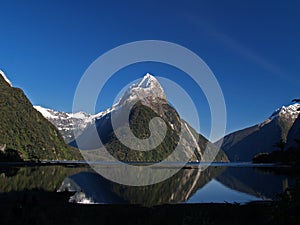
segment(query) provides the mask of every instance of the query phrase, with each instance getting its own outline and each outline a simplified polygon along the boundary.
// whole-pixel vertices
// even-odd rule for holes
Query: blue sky
[[[177,43],[191,50],[200,56],[213,71],[223,91],[227,109],[227,133],[262,121],[271,114],[274,109],[288,103],[294,98],[299,98],[300,44],[300,3],[296,1],[103,1],[7,1],[0,0],[0,26],[1,30],[0,43],[0,66],[15,86],[22,88],[33,104],[64,111],[71,111],[74,92],[81,77],[90,64],[98,57],[109,50],[119,45],[138,40],[162,40]],[[99,99],[100,105],[98,110],[107,107],[121,88],[130,81],[142,76],[147,72],[173,79],[189,90],[200,112],[201,132],[208,137],[209,128],[209,110],[205,99],[199,88],[177,70],[158,63],[148,63],[126,67],[121,75],[116,74],[107,86],[105,96]]]

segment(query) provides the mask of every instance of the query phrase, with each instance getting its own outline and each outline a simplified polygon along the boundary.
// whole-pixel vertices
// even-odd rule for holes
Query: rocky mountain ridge
[[[253,157],[259,153],[265,152],[269,153],[273,151],[277,148],[275,144],[282,140],[289,146],[294,146],[293,139],[300,138],[300,135],[298,135],[299,117],[300,111],[299,112],[300,104],[298,103],[294,103],[289,105],[280,107],[273,112],[270,117],[263,122],[259,124],[234,132],[225,136],[221,148],[224,149],[230,160],[235,161],[251,161]]]

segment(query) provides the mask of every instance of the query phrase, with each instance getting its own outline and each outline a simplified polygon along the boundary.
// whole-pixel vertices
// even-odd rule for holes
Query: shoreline
[[[74,225],[79,224],[87,224],[91,225],[96,224],[141,224],[145,225],[149,224],[168,224],[172,225],[181,224],[204,224],[211,225],[216,224],[233,225],[274,224],[277,218],[275,212],[280,209],[277,202],[253,202],[242,205],[238,204],[222,203],[173,204],[167,204],[148,207],[137,205],[115,204],[101,204],[91,205],[70,203],[66,201],[69,197],[71,193],[54,193],[36,190],[29,192],[22,192],[6,194],[0,194],[0,215],[4,224],[58,224],[70,224]],[[284,216],[294,216],[293,211]]]
[[[188,168],[201,168],[201,166],[208,167],[206,166],[223,167],[254,167],[252,168],[260,167],[265,168],[269,167],[284,168],[299,168],[299,165],[294,165],[278,163],[263,163],[241,162],[190,162],[186,163],[176,162],[164,162],[166,163],[161,163],[156,167],[160,168],[169,167],[174,167],[179,168],[177,167]],[[98,165],[109,166],[120,165],[120,162],[93,161],[92,162],[73,160],[46,160],[32,161],[28,160],[28,161],[4,162],[0,162],[0,166],[20,166],[25,165],[23,166],[31,165],[35,166],[62,165]],[[121,162],[128,164],[136,166],[148,166],[154,164],[158,162]]]

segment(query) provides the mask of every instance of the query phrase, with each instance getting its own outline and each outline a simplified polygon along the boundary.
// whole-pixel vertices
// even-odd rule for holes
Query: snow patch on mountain
[[[50,109],[44,108],[40,106],[34,106],[34,108],[42,114],[45,118],[50,119],[55,119],[59,117],[57,116],[56,116],[54,112],[56,111]]]
[[[2,70],[0,70],[0,74],[8,84],[12,87],[12,83],[11,82],[7,77]]]
[[[143,102],[145,102],[147,98],[152,100],[159,99],[166,100],[166,97],[163,89],[157,79],[152,75],[148,73],[147,73],[139,83],[133,84],[129,87],[129,88],[124,94],[117,104],[118,105],[124,104],[128,101],[132,101],[136,99],[140,100]]]
[[[289,118],[294,120],[299,116],[300,112],[300,111],[297,110],[300,108],[300,104],[299,103],[295,103],[287,106],[283,106],[274,111],[272,115],[269,118],[269,120],[272,120],[276,118],[281,117],[289,119]]]

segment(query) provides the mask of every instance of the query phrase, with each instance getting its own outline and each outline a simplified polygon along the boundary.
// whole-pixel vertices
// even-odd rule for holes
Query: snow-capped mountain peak
[[[157,80],[154,76],[149,73],[147,73],[143,78],[139,84],[138,82],[138,87],[143,88],[149,88],[154,86],[155,84],[156,86],[159,85]]]
[[[272,120],[279,117],[287,118],[287,119],[289,118],[294,120],[299,116],[300,112],[300,111],[297,110],[300,108],[300,104],[299,103],[295,103],[287,106],[283,106],[274,111],[272,115],[268,118],[271,120]]]
[[[145,104],[149,106],[150,102],[160,100],[167,101],[163,89],[160,84],[155,77],[148,73],[140,81],[135,84],[131,85],[125,92],[122,98],[116,103],[111,107],[105,110],[94,115],[83,112],[69,113],[56,111],[51,109],[45,108],[41,106],[33,106],[38,111],[47,119],[60,130],[64,138],[67,143],[71,142],[74,138],[80,135],[89,125],[93,124],[97,120],[103,117],[104,118],[111,113],[119,109],[122,105],[135,99],[139,99]],[[74,130],[77,133],[74,137]]]
[[[146,73],[146,74],[143,78],[138,84],[133,86],[132,88],[150,89],[153,91],[151,92],[157,94],[157,97],[166,98],[164,94],[164,91],[162,87],[158,81],[154,76],[149,73]]]
[[[0,70],[0,74],[9,85],[12,86],[12,83],[11,82],[7,77],[2,70]]]
[[[166,97],[164,91],[162,87],[156,78],[152,75],[148,73],[142,78],[141,82],[132,85],[126,90],[124,94],[120,100],[118,104],[122,104],[127,101],[130,101],[134,99],[139,99],[143,101],[147,98],[151,98],[152,100],[159,99],[166,100]]]

